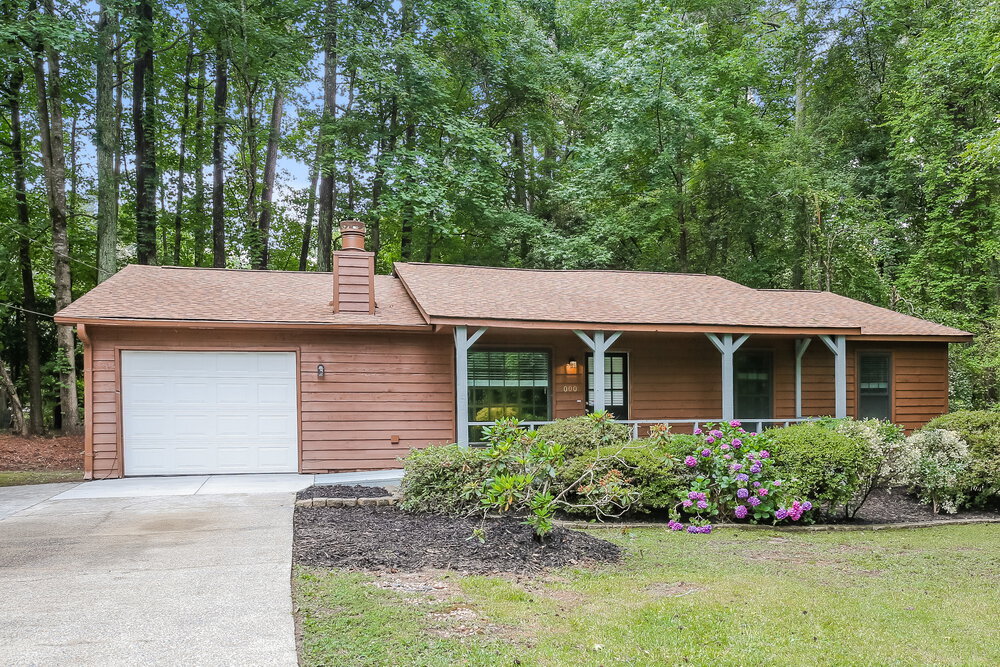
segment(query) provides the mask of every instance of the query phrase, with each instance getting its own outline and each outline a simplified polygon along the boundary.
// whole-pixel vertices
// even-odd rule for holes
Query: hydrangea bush
[[[943,509],[947,513],[956,513],[966,499],[966,490],[963,483],[963,475],[968,465],[968,445],[957,432],[940,429],[925,429],[912,434],[905,440],[905,480],[922,503],[931,504],[934,514]]]
[[[788,484],[777,476],[773,467],[773,459],[767,448],[769,440],[766,434],[748,433],[736,419],[727,423],[710,423],[694,432],[699,439],[691,451],[683,457],[683,464],[692,476],[690,486],[682,493],[669,526],[673,530],[686,530],[691,533],[710,533],[713,522],[721,521],[747,520],[753,523],[766,522],[798,521],[813,508],[810,502],[794,497]],[[682,523],[686,519],[689,525]]]

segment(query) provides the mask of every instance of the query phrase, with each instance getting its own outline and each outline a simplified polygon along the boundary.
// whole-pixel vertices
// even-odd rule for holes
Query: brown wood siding
[[[238,351],[271,350],[295,351],[299,354],[300,448],[300,473],[314,473],[399,467],[398,459],[412,447],[422,447],[433,442],[450,442],[454,436],[453,354],[450,336],[432,334],[307,332],[272,330],[202,330],[100,327],[88,326],[93,369],[87,409],[89,436],[93,443],[93,478],[120,477],[122,469],[121,423],[118,392],[120,384],[118,360],[121,349],[219,350]],[[316,365],[325,365],[325,377],[317,378]],[[391,443],[393,436],[399,436],[399,444]]]

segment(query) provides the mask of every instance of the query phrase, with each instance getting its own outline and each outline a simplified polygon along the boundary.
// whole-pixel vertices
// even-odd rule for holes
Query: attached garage
[[[126,475],[155,475],[292,472],[298,471],[298,427],[296,355],[292,352],[156,351],[121,350],[121,398],[124,470]]]

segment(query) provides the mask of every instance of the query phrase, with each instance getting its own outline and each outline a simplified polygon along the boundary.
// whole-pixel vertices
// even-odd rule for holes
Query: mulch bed
[[[876,524],[907,523],[949,520],[950,519],[959,520],[993,518],[1000,518],[1000,512],[985,510],[962,510],[955,514],[938,513],[934,514],[930,505],[921,504],[915,497],[907,493],[905,488],[898,488],[888,491],[880,488],[873,491],[854,519],[845,523]]]
[[[39,437],[28,438],[0,433],[0,471],[78,470],[82,470],[83,462],[84,441],[82,436],[66,436],[53,438]]]
[[[384,497],[392,495],[385,488],[361,485],[315,485],[299,491],[296,496],[297,500],[320,498],[372,498]]]
[[[294,518],[293,559],[298,564],[375,571],[415,571],[423,569],[447,569],[470,573],[527,573],[553,567],[617,561],[621,556],[621,549],[612,543],[572,530],[557,527],[542,544],[534,540],[532,530],[513,516],[486,521],[486,542],[473,538],[473,530],[481,525],[478,519],[425,514],[409,514],[392,507],[358,507],[345,508],[296,508]]]

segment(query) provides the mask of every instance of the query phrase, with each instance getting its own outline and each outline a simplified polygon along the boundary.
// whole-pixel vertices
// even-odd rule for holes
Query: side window
[[[881,352],[861,352],[858,359],[858,419],[875,418],[885,420],[891,420],[892,415],[891,396],[891,357],[889,353]]]

